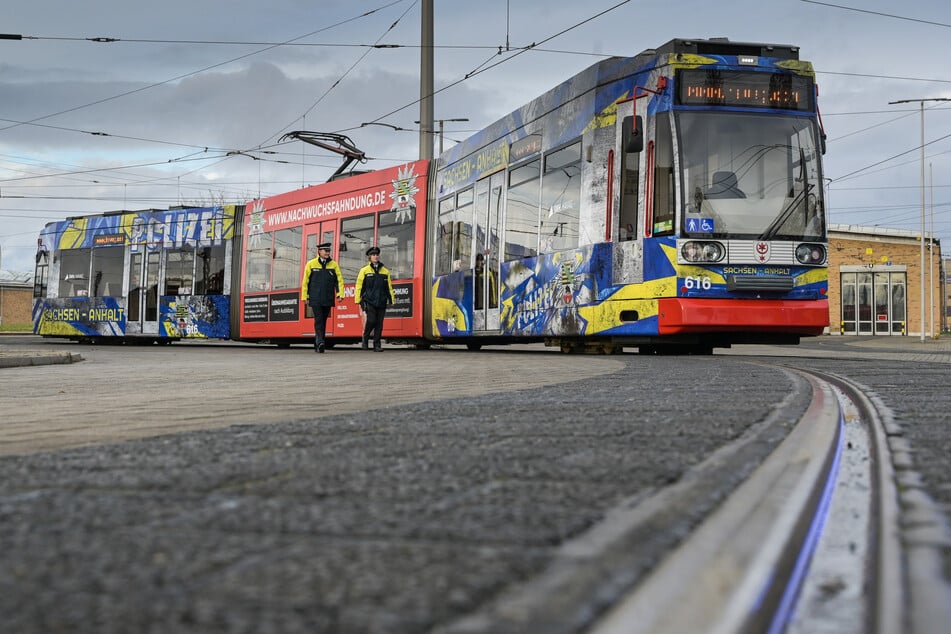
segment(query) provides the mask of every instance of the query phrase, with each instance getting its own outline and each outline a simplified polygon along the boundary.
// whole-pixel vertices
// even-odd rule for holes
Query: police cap
[[[327,242],[325,243],[321,243],[316,247],[320,250],[330,250],[332,246],[331,243]]]
[[[366,251],[366,255],[368,256],[373,255],[378,255],[380,254],[380,250],[377,246],[372,246]]]

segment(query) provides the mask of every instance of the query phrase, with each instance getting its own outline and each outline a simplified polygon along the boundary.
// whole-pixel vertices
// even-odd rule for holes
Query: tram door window
[[[619,231],[618,236],[621,241],[636,239],[637,213],[637,201],[639,185],[639,162],[641,153],[629,153],[624,150],[621,154],[621,186],[620,191],[621,195],[620,206]],[[626,148],[627,143],[622,143],[622,149]]]
[[[141,304],[143,299],[142,274],[143,262],[144,258],[142,253],[132,253],[130,259],[130,273],[129,290],[127,300],[127,319],[129,324],[139,324],[141,317]]]
[[[672,138],[670,120],[667,114],[661,114],[656,117],[656,134],[654,178],[654,202],[652,235],[668,235],[674,232],[674,172]]]
[[[160,251],[150,251],[146,253],[134,252],[130,255],[130,276],[127,306],[127,332],[134,333],[154,334],[158,332],[158,297],[160,262]]]
[[[142,324],[142,333],[158,333],[158,298],[160,255],[160,251],[151,251],[146,254],[145,267],[145,303]]]
[[[39,252],[36,257],[36,263],[34,279],[34,288],[33,297],[36,298],[46,297],[48,290],[49,262],[49,252],[44,250]]]
[[[467,280],[471,280],[474,312],[473,330],[495,330],[499,329],[498,288],[499,253],[500,249],[499,230],[501,220],[504,177],[504,173],[496,173],[476,184],[474,248],[474,255],[467,274]]]
[[[349,254],[351,250],[349,243],[341,241],[340,245],[336,245],[336,228],[334,220],[326,222],[309,225],[304,228],[304,245],[305,251],[303,260],[300,266],[298,274],[302,276],[304,265],[311,259],[317,257],[317,244],[328,243],[332,245],[332,255],[337,261],[340,267],[340,255]],[[304,318],[308,320],[313,324],[313,308],[308,304],[305,305]],[[327,319],[325,334],[330,335],[333,331],[335,319]],[[355,276],[349,277],[341,267],[345,283],[352,279],[355,281]],[[333,256],[333,250],[337,250],[337,255]],[[308,335],[315,334],[308,331]]]

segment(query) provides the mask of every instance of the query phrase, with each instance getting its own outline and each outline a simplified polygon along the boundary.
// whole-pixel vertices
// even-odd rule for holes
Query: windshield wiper
[[[770,240],[776,235],[781,227],[789,220],[793,213],[799,206],[801,200],[803,200],[815,185],[806,183],[806,185],[781,212],[758,238],[760,240]]]
[[[802,147],[799,147],[800,165],[800,179],[803,184],[803,188],[783,210],[776,217],[759,237],[758,240],[770,240],[777,234],[779,230],[791,216],[793,212],[797,209],[800,199],[805,200],[805,196],[810,192],[813,186],[808,182],[808,172],[806,169],[806,163],[805,152]]]

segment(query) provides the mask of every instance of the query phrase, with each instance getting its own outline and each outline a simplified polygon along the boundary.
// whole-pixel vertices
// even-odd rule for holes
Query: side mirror
[[[622,144],[625,153],[640,153],[643,149],[643,121],[641,116],[629,116],[624,118],[622,125]]]

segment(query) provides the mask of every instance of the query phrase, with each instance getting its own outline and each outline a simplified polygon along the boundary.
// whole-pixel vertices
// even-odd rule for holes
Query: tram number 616
[[[694,277],[688,276],[684,278],[684,285],[686,289],[698,289],[709,290],[712,285],[711,279],[706,276],[698,276]]]

